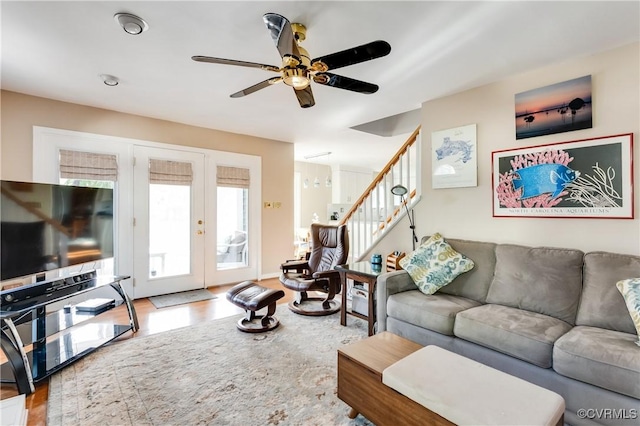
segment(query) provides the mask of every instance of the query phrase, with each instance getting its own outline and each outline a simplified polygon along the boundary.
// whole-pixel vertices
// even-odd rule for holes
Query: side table
[[[377,281],[377,277],[383,272],[382,265],[373,265],[367,261],[362,261],[349,264],[339,265],[334,268],[340,272],[342,283],[342,288],[341,325],[345,326],[347,314],[349,314],[368,321],[368,336],[374,335],[375,313],[374,300],[375,288]],[[356,283],[360,283],[367,284],[368,292],[368,315],[363,315],[352,310],[350,311],[347,310],[347,279],[351,279]]]

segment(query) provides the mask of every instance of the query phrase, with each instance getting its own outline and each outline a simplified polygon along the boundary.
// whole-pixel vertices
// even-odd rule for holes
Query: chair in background
[[[282,273],[279,280],[285,287],[295,292],[295,298],[289,305],[290,310],[299,314],[316,316],[329,315],[340,311],[340,303],[334,299],[335,295],[341,291],[341,279],[339,273],[333,267],[346,263],[349,250],[349,245],[346,225],[334,226],[315,224],[311,226],[311,248],[308,260],[298,260],[288,261],[281,265]],[[307,294],[311,291],[326,293],[326,297],[311,297]]]
[[[236,231],[231,235],[229,235],[226,242],[217,244],[217,264],[234,263],[241,263],[246,262],[247,240],[247,233],[243,231]]]
[[[310,244],[310,230],[307,228],[299,228],[296,233],[294,243],[295,250],[294,251],[294,259],[301,259],[306,258],[309,252]]]

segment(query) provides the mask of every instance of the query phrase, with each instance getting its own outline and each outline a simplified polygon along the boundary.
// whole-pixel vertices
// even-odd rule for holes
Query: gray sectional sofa
[[[613,425],[640,425],[640,346],[634,344],[638,337],[623,298],[615,286],[617,281],[640,276],[640,257],[602,252],[584,253],[578,250],[546,247],[531,247],[454,239],[447,239],[451,247],[475,261],[475,267],[432,295],[426,295],[419,291],[406,271],[395,271],[379,275],[376,289],[377,311],[377,333],[386,330],[424,345],[436,345],[557,392],[566,402],[565,423],[578,425],[602,424]]]

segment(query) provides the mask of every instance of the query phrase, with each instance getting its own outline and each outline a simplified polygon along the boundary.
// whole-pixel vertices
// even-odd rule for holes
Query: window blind
[[[161,184],[184,185],[190,185],[193,180],[193,173],[191,163],[165,160],[150,159],[149,164],[149,177],[150,183]]]
[[[115,155],[66,150],[60,150],[59,165],[60,163],[60,177],[67,179],[85,179],[109,181],[117,181],[118,167]]]
[[[217,185],[220,186],[243,188],[249,188],[250,180],[250,169],[224,166],[217,166]]]

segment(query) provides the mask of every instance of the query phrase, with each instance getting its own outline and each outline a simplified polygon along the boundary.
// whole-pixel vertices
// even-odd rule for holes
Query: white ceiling
[[[250,2],[182,1],[85,1],[61,2],[1,1],[2,68],[1,81],[3,89],[85,105],[294,143],[296,161],[315,153],[332,151],[329,162],[379,169],[408,136],[380,137],[349,128],[419,108],[422,102],[495,81],[574,56],[583,56],[640,40],[640,10],[638,1],[497,2],[261,1]],[[261,18],[265,12],[276,12],[307,26],[307,39],[303,44],[313,58],[381,39],[390,43],[393,51],[386,57],[336,70],[338,74],[380,85],[380,91],[370,96],[311,83],[317,105],[307,109],[300,108],[291,88],[280,84],[235,100],[228,95],[278,74],[257,69],[193,62],[190,56],[205,55],[280,66],[279,54]],[[129,36],[114,22],[113,15],[119,12],[134,13],[147,21],[151,29],[139,36]],[[99,74],[113,74],[121,80],[117,87],[106,87],[99,78]],[[313,161],[327,162],[327,156]]]

